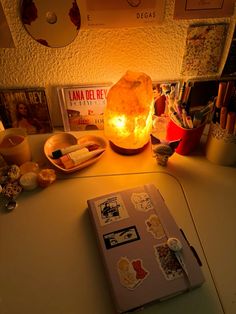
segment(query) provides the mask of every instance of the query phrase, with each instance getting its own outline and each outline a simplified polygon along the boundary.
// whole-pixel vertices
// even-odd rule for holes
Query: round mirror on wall
[[[76,37],[80,29],[81,23],[81,17],[79,8],[76,0],[21,0],[20,11],[21,20],[25,28],[32,38],[41,44],[50,47],[63,47],[71,43]]]

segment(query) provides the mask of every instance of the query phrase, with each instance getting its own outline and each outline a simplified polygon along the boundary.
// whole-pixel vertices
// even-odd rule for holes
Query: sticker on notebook
[[[120,280],[120,283],[125,287],[131,290],[133,290],[140,285],[145,278],[149,275],[149,272],[143,267],[143,263],[141,259],[134,260],[130,261],[127,257],[122,257],[118,260],[117,264],[117,268]]]
[[[123,229],[117,230],[113,232],[103,235],[104,242],[107,249],[109,249],[122,245],[139,240],[140,240],[140,237],[135,226],[131,226]]]
[[[134,205],[135,209],[145,212],[154,209],[150,198],[148,194],[146,192],[142,192],[140,193],[132,193],[131,198],[131,200]]]
[[[109,197],[101,199],[95,202],[95,205],[99,219],[101,226],[107,225],[107,224],[124,219],[129,217],[128,213],[126,209],[123,201],[120,195],[114,195]]]
[[[165,232],[162,225],[160,220],[158,216],[154,214],[153,214],[149,216],[149,217],[145,222],[147,227],[147,231],[151,233],[155,239],[160,239],[164,237],[165,237]]]
[[[183,270],[176,257],[174,253],[168,246],[166,243],[160,245],[154,246],[155,256],[156,254],[156,259],[162,272],[167,280],[173,280],[179,278],[183,276]]]

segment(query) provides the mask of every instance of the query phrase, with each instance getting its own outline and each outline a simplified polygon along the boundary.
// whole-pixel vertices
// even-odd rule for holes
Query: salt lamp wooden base
[[[110,141],[109,140],[110,146],[112,149],[114,151],[119,154],[124,155],[134,155],[142,152],[148,145],[148,143],[144,145],[144,146],[140,148],[132,149],[123,148],[119,146],[118,146],[112,142]]]

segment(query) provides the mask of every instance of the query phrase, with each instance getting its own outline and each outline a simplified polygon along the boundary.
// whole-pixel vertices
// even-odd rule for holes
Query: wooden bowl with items
[[[53,166],[57,169],[65,173],[72,173],[84,168],[96,162],[100,159],[104,152],[107,146],[106,141],[101,137],[93,135],[87,135],[76,138],[73,134],[62,132],[64,133],[58,133],[52,136],[45,142],[44,147],[44,152],[46,157]]]

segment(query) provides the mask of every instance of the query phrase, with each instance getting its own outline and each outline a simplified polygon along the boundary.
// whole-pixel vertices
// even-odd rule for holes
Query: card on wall
[[[10,30],[9,26],[4,13],[1,2],[0,3],[0,48],[13,48],[15,47]]]
[[[128,27],[142,27],[154,25],[158,23],[161,23],[164,17],[165,0],[147,0],[143,1],[139,0],[126,0],[122,1],[112,0],[105,0],[101,1],[95,0],[86,0],[85,12],[84,17],[86,17],[85,25],[83,26],[90,28],[105,28]]]
[[[186,0],[176,0],[175,3],[174,19],[188,19],[213,18],[224,17],[233,15],[234,11],[234,8],[235,0],[210,0],[206,1]]]
[[[198,25],[193,25],[189,26],[187,34],[185,52],[182,64],[181,74],[184,76],[202,76],[212,74],[217,74],[220,62],[222,53],[224,46],[226,36],[228,24],[224,23],[218,23],[220,24]]]

